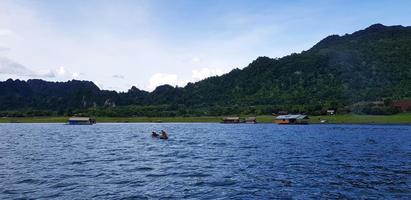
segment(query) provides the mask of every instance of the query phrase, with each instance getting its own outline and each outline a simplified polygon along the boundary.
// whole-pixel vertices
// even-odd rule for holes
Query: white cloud
[[[217,76],[221,75],[225,73],[225,71],[221,69],[213,69],[207,68],[203,68],[199,70],[192,70],[192,78],[195,80],[201,80],[208,77],[213,76]]]
[[[77,79],[80,75],[84,75],[84,74],[76,72],[72,72],[68,70],[64,67],[60,66],[62,67],[60,67],[56,70],[50,70],[53,71],[56,77],[56,78],[61,79],[67,79],[65,80],[72,79]]]
[[[66,80],[74,78],[78,78],[81,74],[75,72],[71,73],[67,71],[68,70],[63,67],[61,67],[57,69],[45,69],[33,70],[17,62],[5,57],[0,57],[0,74],[4,75],[23,76],[21,77],[32,78],[48,78],[55,79],[53,78],[62,79],[66,79]]]
[[[197,57],[193,57],[191,60],[191,62],[196,63],[201,62],[201,59]]]
[[[273,17],[262,20],[264,16],[258,17],[249,16],[240,12],[236,15],[230,15],[225,12],[209,22],[223,28],[210,32],[204,25],[203,33],[195,34],[187,30],[178,23],[160,23],[167,21],[164,15],[158,13],[162,11],[148,2],[130,4],[125,2],[114,4],[107,2],[95,3],[91,2],[75,3],[68,3],[73,5],[65,7],[64,11],[71,14],[69,19],[47,6],[35,6],[31,3],[24,4],[13,1],[0,1],[0,36],[0,53],[20,63],[24,63],[26,69],[9,69],[5,71],[20,70],[19,76],[48,78],[55,80],[65,80],[78,77],[100,83],[109,88],[119,88],[126,91],[132,83],[142,89],[153,90],[157,85],[166,84],[184,86],[185,82],[200,80],[210,76],[219,75],[235,67],[244,67],[258,56],[279,56],[286,53],[280,51],[290,46],[283,38],[278,37],[280,32],[276,24],[280,20],[272,21]],[[39,5],[53,3],[49,2],[38,2]],[[224,22],[237,19],[232,24]],[[296,43],[301,43],[289,36]],[[266,23],[256,23],[264,20]],[[46,70],[41,68],[47,66]]]
[[[19,74],[24,75],[32,73],[24,66],[7,58],[3,57],[0,57],[0,73],[3,74]]]
[[[10,49],[10,48],[7,47],[1,44],[0,45],[0,52],[3,52],[11,50]]]
[[[55,78],[56,76],[55,72],[53,70],[49,69],[40,69],[42,70],[35,71],[31,74],[27,76],[32,77],[37,78],[35,77],[44,78]]]
[[[51,70],[55,75],[56,78],[61,79],[67,79],[65,80],[72,79],[76,79],[81,75],[83,74],[76,72],[71,72],[64,67],[60,66],[62,67],[60,67],[56,70]]]
[[[147,19],[152,19],[151,12],[141,11],[142,16],[134,17],[136,9],[127,9],[127,6],[100,5],[93,10],[96,17],[70,24],[63,23],[57,18],[53,18],[29,4],[19,4],[12,1],[0,1],[0,29],[9,31],[3,31],[3,35],[10,35],[0,38],[0,43],[7,48],[5,52],[9,58],[25,64],[32,70],[40,73],[25,73],[43,76],[51,76],[53,71],[55,76],[49,79],[56,80],[66,80],[79,77],[93,81],[97,81],[107,87],[117,87],[123,90],[129,89],[126,85],[136,84],[142,89],[151,90],[159,85],[166,84],[183,86],[189,81],[194,81],[204,78],[208,75],[220,75],[214,68],[228,71],[232,66],[241,67],[250,60],[240,52],[232,50],[238,50],[238,40],[212,37],[177,45],[174,40],[151,24]],[[117,23],[128,20],[138,18],[138,26],[128,26],[118,28]],[[77,11],[73,14],[88,14],[91,4],[87,4],[84,10]],[[101,23],[101,17],[109,19],[110,23]],[[49,66],[50,71],[41,70],[41,66]],[[202,66],[212,66],[213,69],[203,70]],[[109,9],[113,16],[107,16],[106,9]],[[124,8],[129,12],[119,12]],[[242,40],[245,49],[247,45]],[[170,67],[176,71],[170,71]],[[53,67],[63,65],[64,67]],[[134,34],[129,34],[130,30]],[[165,74],[161,72],[171,72]]]
[[[72,75],[73,78],[76,79],[81,75],[79,73],[73,72]]]
[[[0,37],[9,36],[13,34],[13,31],[12,31],[8,29],[0,29]]]
[[[94,81],[95,86],[96,85],[101,89],[105,86],[97,81]]]
[[[147,89],[151,91],[155,89],[158,86],[166,84],[173,86],[184,86],[189,81],[179,80],[177,74],[171,74],[157,73],[153,75],[152,75],[150,79],[149,80],[149,84],[147,87]]]
[[[14,61],[10,59],[4,57],[0,57],[0,74],[13,75],[17,75],[35,78],[53,78],[56,76],[54,72],[52,70],[48,69],[44,69],[36,71],[34,71],[21,64]]]
[[[192,74],[191,79],[184,79],[180,77],[180,76],[176,74],[158,73],[155,74],[150,77],[148,86],[145,88],[150,91],[151,91],[155,89],[158,86],[166,84],[173,86],[176,86],[183,87],[189,82],[193,82],[198,81],[211,76],[215,76],[224,74],[226,72],[222,69],[201,68],[201,69],[196,70],[192,70]]]
[[[126,78],[122,75],[114,75],[111,77],[119,79],[123,79]]]
[[[57,75],[60,76],[64,76],[66,73],[66,69],[64,67],[60,67],[57,71]]]

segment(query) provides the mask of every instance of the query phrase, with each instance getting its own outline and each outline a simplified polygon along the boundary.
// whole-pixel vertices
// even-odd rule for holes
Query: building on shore
[[[245,123],[253,124],[257,123],[256,117],[248,117],[245,119]]]
[[[71,125],[91,125],[96,123],[96,120],[94,118],[86,117],[71,117],[70,119],[69,117],[68,124]]]
[[[405,112],[411,110],[411,99],[405,99],[401,100],[394,100],[392,103],[393,107],[397,107],[399,109],[403,112]]]
[[[240,122],[240,117],[225,117],[222,119],[222,123],[240,123],[241,121]]]
[[[295,115],[280,115],[275,118],[275,123],[280,124],[308,124],[308,116],[306,115],[297,114]]]
[[[242,118],[235,116],[231,116],[229,117],[223,117],[222,122],[223,123],[244,123],[253,124],[257,123],[256,117],[252,117]]]
[[[331,109],[327,110],[327,115],[335,115],[335,111],[336,110]]]

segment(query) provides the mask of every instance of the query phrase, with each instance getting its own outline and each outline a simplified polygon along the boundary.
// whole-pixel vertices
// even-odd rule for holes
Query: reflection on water
[[[122,198],[137,199],[170,198],[214,199],[219,198],[248,199],[293,198],[301,199],[322,197],[327,199],[344,198],[398,198],[411,199],[411,126],[337,125],[281,126],[271,124],[241,125],[215,124],[99,124],[91,126],[68,126],[57,124],[0,124],[0,199],[31,198],[91,199],[118,199]],[[170,135],[170,140],[161,140],[150,137],[151,131],[166,129]]]

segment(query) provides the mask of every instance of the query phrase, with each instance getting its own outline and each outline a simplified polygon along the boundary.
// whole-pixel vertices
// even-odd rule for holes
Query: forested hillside
[[[350,112],[356,103],[382,100],[386,100],[388,107],[390,101],[394,99],[405,99],[411,97],[411,27],[395,26],[385,26],[378,23],[363,30],[342,36],[334,35],[325,38],[309,50],[277,59],[265,57],[259,57],[243,69],[235,69],[224,75],[216,77],[211,77],[195,83],[190,83],[183,88],[166,85],[157,87],[153,92],[146,92],[133,87],[128,92],[120,93],[113,91],[100,90],[94,83],[86,81],[50,82],[39,80],[22,81],[18,80],[8,80],[0,83],[0,111],[5,115],[11,113],[69,115],[80,112],[89,114],[115,116],[155,116],[202,115],[251,114],[268,114],[281,110],[287,110],[291,112],[304,112],[314,114],[320,113],[327,109],[336,109],[342,112]]]

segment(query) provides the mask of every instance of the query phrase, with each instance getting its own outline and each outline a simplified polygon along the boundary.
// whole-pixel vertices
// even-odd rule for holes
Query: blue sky
[[[101,88],[125,91],[133,85],[146,90],[151,90],[161,84],[167,84],[183,86],[190,81],[198,81],[208,76],[224,74],[234,68],[243,68],[259,56],[280,57],[293,53],[308,49],[327,35],[351,33],[375,23],[382,23],[386,25],[411,25],[411,2],[406,0],[378,1],[340,1],[336,0],[322,1],[316,0],[272,1],[186,0],[109,1],[95,0],[75,1],[31,0],[0,0],[0,80],[11,78],[29,79],[38,78],[55,81],[63,81],[73,79],[90,80],[96,82]]]

